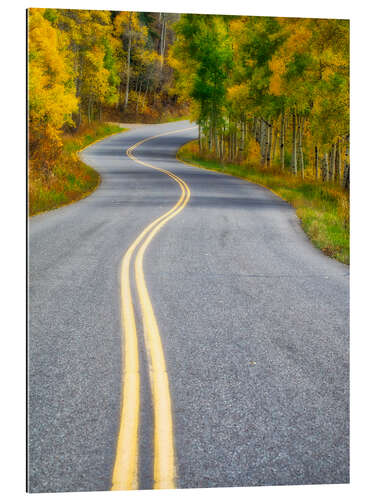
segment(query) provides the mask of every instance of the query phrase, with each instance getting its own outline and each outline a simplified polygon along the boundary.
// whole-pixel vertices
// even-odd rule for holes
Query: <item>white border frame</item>
[[[351,113],[352,119],[351,142],[352,241],[351,292],[351,485],[345,485],[239,488],[159,491],[80,493],[59,494],[58,499],[117,498],[121,495],[136,499],[224,499],[231,495],[235,498],[274,499],[323,499],[370,498],[369,492],[375,491],[372,474],[374,459],[374,417],[372,409],[374,399],[375,331],[372,311],[374,307],[374,263],[375,249],[373,231],[375,213],[372,192],[375,185],[372,146],[374,106],[374,10],[370,1],[316,0],[310,3],[290,0],[246,4],[240,0],[220,4],[212,0],[180,0],[178,6],[171,0],[141,0],[125,2],[119,0],[37,1],[30,3],[21,0],[2,7],[0,32],[2,53],[1,102],[1,137],[6,139],[2,141],[0,175],[2,228],[1,259],[1,302],[2,306],[0,335],[1,343],[1,456],[0,468],[2,480],[0,490],[5,498],[21,498],[25,497],[25,280],[25,20],[25,9],[31,6],[40,7],[89,8],[101,9],[155,11],[155,4],[160,11],[277,16],[343,18],[351,20]],[[35,498],[47,498],[50,494],[34,494]]]

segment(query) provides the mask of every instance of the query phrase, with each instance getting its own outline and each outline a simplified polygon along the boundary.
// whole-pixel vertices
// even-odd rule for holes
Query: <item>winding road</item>
[[[327,257],[313,247],[301,229],[293,208],[265,188],[236,178],[193,167],[175,160],[178,147],[197,136],[197,128],[187,121],[138,128],[109,137],[85,149],[81,158],[100,172],[102,183],[92,195],[72,205],[31,218],[29,225],[28,448],[28,487],[30,492],[83,491],[140,488],[172,488],[339,483],[349,482],[349,268]]]

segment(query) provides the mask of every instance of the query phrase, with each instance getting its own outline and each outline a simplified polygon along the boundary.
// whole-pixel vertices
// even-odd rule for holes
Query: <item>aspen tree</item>
[[[348,79],[349,75],[348,22],[340,20],[277,18],[254,18],[236,17],[229,19],[216,15],[213,21],[204,16],[183,15],[177,29],[176,51],[191,63],[191,69],[183,74],[190,83],[190,97],[199,105],[200,119],[210,134],[217,135],[224,146],[214,147],[216,156],[244,160],[244,139],[248,130],[259,147],[261,165],[269,165],[275,158],[275,149],[278,143],[280,168],[284,171],[286,152],[291,159],[291,172],[296,175],[299,168],[302,178],[310,174],[325,181],[340,181],[340,165],[341,145],[337,143],[337,137],[347,135],[349,127],[349,104]],[[229,43],[233,64],[226,66],[224,76],[216,70],[222,55]],[[215,87],[224,92],[219,99],[214,99]],[[213,85],[218,76],[219,86]],[[311,167],[309,162],[304,161],[312,157]],[[215,54],[215,64],[211,59]]]
[[[29,64],[28,68],[29,140],[30,159],[35,161],[46,176],[50,174],[62,148],[61,135],[61,128],[65,125],[73,125],[73,114],[77,109],[78,103],[72,83],[72,76],[67,55],[67,41],[60,37],[57,31],[45,17],[46,9],[28,9],[28,52]]]
[[[276,126],[274,133],[274,137],[272,151],[271,160],[274,161],[276,157],[276,148],[278,140],[278,136],[279,132],[277,127]]]
[[[323,154],[320,160],[321,166],[321,179],[323,183],[326,182],[327,178],[327,171],[326,166],[325,157]]]
[[[339,184],[340,184],[341,178],[341,147],[340,140],[338,140],[336,144],[336,148],[335,165],[335,182]]]
[[[299,159],[300,163],[301,177],[304,178],[305,169],[304,166],[304,162],[303,147],[302,143],[303,139],[304,119],[304,117],[300,115],[299,120],[299,130],[298,139]]]
[[[318,180],[319,176],[319,160],[318,151],[318,147],[319,146],[315,145],[314,150],[314,165],[315,175],[315,179]]]
[[[281,169],[284,170],[285,166],[285,120],[285,116],[284,111],[283,111],[281,119],[281,123],[280,142],[280,155]]]
[[[267,157],[267,166],[269,167],[271,163],[271,155],[272,137],[272,119],[268,125],[268,138]]]
[[[296,120],[296,114],[295,110],[293,110],[292,115],[292,163],[291,165],[292,169],[292,173],[297,176],[297,141]]]
[[[330,171],[329,178],[330,182],[333,182],[334,180],[335,163],[336,157],[336,143],[333,143],[331,147],[330,156]]]
[[[329,162],[328,155],[327,151],[324,155],[324,172],[323,181],[325,182],[329,181]]]
[[[347,145],[345,151],[345,160],[343,177],[342,186],[346,189],[348,190],[350,185],[350,172],[349,153],[349,145]]]
[[[128,42],[127,55],[126,82],[125,99],[124,104],[124,108],[126,109],[128,104],[129,90],[130,77],[131,65],[130,67],[131,59],[131,50],[133,33],[132,32],[132,13],[129,13],[128,30]]]

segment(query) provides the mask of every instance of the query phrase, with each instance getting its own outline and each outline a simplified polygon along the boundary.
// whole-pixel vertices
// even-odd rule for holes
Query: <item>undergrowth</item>
[[[34,215],[41,212],[53,209],[80,199],[91,193],[100,184],[100,176],[96,171],[78,159],[77,152],[95,141],[112,134],[127,130],[114,125],[100,123],[83,127],[76,134],[64,134],[62,151],[55,165],[51,171],[46,173],[35,163],[29,162],[29,215]]]

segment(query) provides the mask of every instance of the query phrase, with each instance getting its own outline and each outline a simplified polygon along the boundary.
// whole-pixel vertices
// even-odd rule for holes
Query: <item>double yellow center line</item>
[[[172,412],[167,370],[158,326],[146,284],[143,268],[144,253],[156,233],[171,219],[184,209],[190,198],[190,189],[183,180],[173,173],[140,160],[133,155],[134,150],[143,143],[162,136],[190,130],[197,127],[190,127],[176,131],[168,132],[144,139],[129,147],[126,153],[129,158],[142,165],[159,171],[167,175],[180,185],[181,195],[178,201],[171,209],[148,225],[139,235],[126,252],[121,262],[121,308],[124,344],[122,408],[115,461],[112,478],[112,490],[138,489],[138,443],[140,400],[140,382],[137,331],[131,290],[130,271],[133,254],[136,253],[134,262],[135,278],[142,318],[145,343],[148,356],[149,373],[154,413],[154,488],[175,488],[175,467]]]

